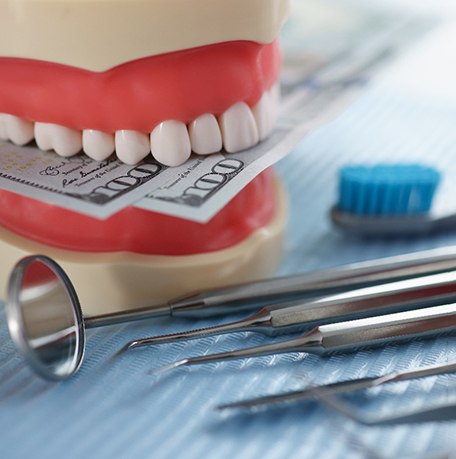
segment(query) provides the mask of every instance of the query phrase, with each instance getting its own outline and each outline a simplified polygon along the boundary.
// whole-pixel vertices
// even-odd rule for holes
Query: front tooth
[[[258,129],[259,135],[259,139],[262,140],[266,138],[270,133],[272,129],[274,121],[273,107],[273,103],[270,92],[265,92],[257,104],[253,107],[252,112],[254,116]]]
[[[58,155],[65,157],[69,157],[78,153],[82,147],[82,135],[81,131],[50,123],[35,122],[35,139],[38,146],[41,150],[49,150],[53,149]]]
[[[219,152],[222,147],[222,138],[219,125],[214,115],[210,114],[204,114],[193,121],[189,126],[189,133],[192,151],[198,154],[204,155]]]
[[[258,143],[259,139],[258,129],[252,112],[245,102],[238,102],[221,115],[219,121],[223,139],[225,150],[230,153],[237,152],[249,148]]]
[[[120,130],[115,132],[115,148],[117,156],[124,163],[131,165],[137,164],[149,154],[150,150],[150,145],[148,136],[139,132],[130,130]]]
[[[189,136],[186,125],[182,122],[173,120],[168,120],[155,127],[150,136],[150,142],[152,154],[157,161],[167,166],[177,166],[183,164],[190,157],[191,151],[191,146]]]
[[[0,122],[0,137],[4,140],[9,140],[18,145],[24,145],[30,142],[34,137],[34,125],[30,122],[22,119],[16,116],[8,114],[0,114],[1,121]]]
[[[108,158],[115,150],[114,135],[99,131],[95,130],[87,129],[83,131],[82,137],[82,141],[83,149],[86,154],[93,159],[98,161],[102,161]]]

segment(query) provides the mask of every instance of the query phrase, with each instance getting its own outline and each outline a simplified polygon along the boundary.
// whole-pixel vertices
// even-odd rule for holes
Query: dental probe
[[[264,307],[256,313],[242,320],[221,325],[194,330],[140,339],[127,343],[121,351],[145,346],[199,338],[227,333],[248,331],[261,333],[273,336],[279,334],[296,332],[311,324],[340,320],[346,320],[408,310],[456,301],[456,271],[453,271],[383,284],[334,295],[315,300],[295,302]]]
[[[426,377],[456,372],[456,363],[428,366],[415,369],[397,372],[393,372],[382,376],[368,377],[332,383],[279,394],[264,396],[221,405],[217,407],[218,410],[233,409],[248,409],[262,407],[266,407],[283,403],[301,401],[327,396],[332,396],[345,393],[377,387],[385,384],[404,381]]]
[[[363,347],[377,347],[390,343],[394,343],[421,337],[428,337],[447,332],[454,331],[456,326],[456,304],[445,305],[373,317],[318,326],[310,331],[299,337],[284,341],[259,346],[220,353],[189,358],[178,361],[151,371],[154,375],[174,369],[178,367],[269,355],[283,353],[307,353],[323,355],[340,351],[351,352]]]

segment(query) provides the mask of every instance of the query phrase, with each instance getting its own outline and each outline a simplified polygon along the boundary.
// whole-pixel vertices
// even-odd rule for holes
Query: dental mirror
[[[30,365],[38,374],[46,379],[55,380],[66,379],[77,371],[82,362],[85,344],[85,330],[82,312],[76,292],[68,277],[59,265],[47,257],[38,255],[24,258],[16,265],[11,274],[8,287],[8,300],[6,305],[7,321],[11,337],[19,350]]]
[[[6,309],[7,321],[10,334],[17,348],[34,371],[44,378],[50,380],[61,380],[69,378],[78,370],[83,360],[85,345],[85,329],[117,324],[140,319],[168,315],[172,314],[170,304],[156,305],[146,308],[89,317],[84,317],[76,291],[67,274],[53,259],[43,255],[33,255],[20,260],[13,269],[9,279]]]

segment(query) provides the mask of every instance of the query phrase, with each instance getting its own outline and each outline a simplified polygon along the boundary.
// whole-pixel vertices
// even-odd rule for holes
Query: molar
[[[83,131],[82,137],[82,141],[83,149],[86,154],[93,159],[98,161],[102,161],[106,159],[114,152],[115,148],[114,136],[115,135],[91,129],[87,129]]]
[[[189,134],[191,143],[192,151],[198,154],[205,155],[218,152],[222,149],[222,137],[217,120],[213,114],[204,114],[193,121],[189,126]]]
[[[148,136],[139,132],[130,130],[118,130],[115,134],[115,148],[117,156],[124,163],[131,165],[137,164],[149,154],[150,150],[150,145]]]
[[[150,136],[150,142],[152,154],[157,161],[167,166],[177,166],[183,164],[190,157],[191,151],[191,147],[190,140],[186,125],[182,122],[173,120],[169,120],[161,123],[155,127]]]
[[[28,121],[22,119],[16,116],[8,114],[0,114],[0,139],[4,140],[8,140],[12,142],[17,145],[24,145],[30,142],[34,137],[34,124]]]
[[[82,147],[82,135],[81,131],[50,123],[46,123],[36,122],[34,131],[36,143],[41,150],[55,150],[56,153],[64,157],[69,157],[78,153]]]
[[[232,106],[220,116],[219,121],[223,139],[225,150],[230,153],[234,153],[251,147],[259,142],[259,134],[255,119],[250,108],[243,102],[238,102]]]

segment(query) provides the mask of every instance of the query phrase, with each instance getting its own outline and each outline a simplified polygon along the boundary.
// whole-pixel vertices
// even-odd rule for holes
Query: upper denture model
[[[170,167],[185,163],[192,151],[203,156],[220,151],[237,152],[255,145],[271,132],[277,112],[279,71],[281,59],[277,36],[288,12],[288,0],[0,0],[0,138],[23,146],[34,139],[41,150],[55,150],[60,156],[71,156],[82,151],[95,160],[104,160],[115,152],[119,160],[134,165],[151,153],[157,161]]]

